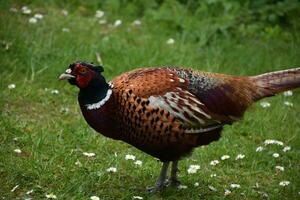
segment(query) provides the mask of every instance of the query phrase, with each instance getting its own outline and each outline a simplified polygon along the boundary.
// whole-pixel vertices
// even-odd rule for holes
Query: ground
[[[40,199],[51,198],[51,193],[59,199],[89,199],[93,196],[97,196],[101,199],[133,199],[135,195],[148,199],[296,199],[300,198],[300,90],[294,90],[292,94],[280,95],[262,100],[249,109],[243,120],[231,126],[225,126],[221,140],[210,145],[195,149],[192,155],[181,161],[179,176],[183,186],[179,188],[168,188],[160,193],[148,194],[144,188],[153,185],[162,164],[150,156],[122,142],[108,139],[92,130],[86,123],[81,115],[77,101],[78,89],[58,80],[58,76],[65,71],[69,64],[77,60],[82,60],[104,64],[105,75],[108,80],[126,71],[143,66],[161,66],[166,65],[190,67],[201,70],[238,75],[253,75],[261,73],[300,66],[300,34],[296,31],[285,31],[275,36],[271,34],[238,37],[224,34],[211,39],[204,33],[194,40],[191,32],[179,30],[162,22],[148,13],[127,16],[125,12],[119,13],[111,7],[98,8],[96,4],[72,5],[39,1],[28,4],[17,1],[5,1],[0,4],[0,32],[1,48],[0,60],[1,78],[0,109],[0,199]],[[104,10],[104,17],[100,11],[96,17],[96,10]],[[212,160],[218,160],[220,164],[212,165]],[[241,159],[236,159],[238,154],[246,155]],[[223,155],[229,155],[229,159],[221,160]],[[230,184],[238,184],[241,188],[236,188]],[[189,170],[190,165],[200,165],[193,168]],[[28,6],[27,10],[21,6]]]

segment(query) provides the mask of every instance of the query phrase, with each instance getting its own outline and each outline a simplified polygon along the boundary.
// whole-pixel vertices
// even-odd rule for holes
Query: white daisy
[[[293,103],[288,101],[284,101],[284,105],[291,107],[293,107]]]
[[[141,166],[142,165],[142,161],[141,160],[137,160],[133,163],[136,165]]]
[[[260,152],[264,150],[264,148],[260,146],[256,148],[256,152]]]
[[[112,172],[113,173],[117,172],[117,168],[115,167],[109,167],[109,168],[105,170],[108,172]]]
[[[238,188],[242,187],[238,184],[232,183],[234,184],[230,184],[230,187],[233,188]]]
[[[59,94],[59,91],[57,89],[53,89],[52,91],[51,89],[51,94]]]
[[[235,159],[236,160],[244,159],[245,155],[243,154],[238,154]]]
[[[39,13],[36,13],[34,16],[34,18],[39,19],[43,19],[43,15]]]
[[[274,153],[271,155],[275,158],[278,158],[280,155],[278,153]]]
[[[29,23],[33,24],[37,23],[37,19],[33,17],[32,17],[30,18],[29,19]]]
[[[282,166],[275,166],[275,170],[276,169],[280,171],[284,171],[284,167]]]
[[[142,200],[144,198],[140,196],[133,196],[133,199],[137,199]]]
[[[286,91],[282,94],[287,97],[288,96],[292,96],[293,94],[294,93],[290,90]]]
[[[61,113],[67,113],[71,110],[67,107],[62,107],[60,110]]]
[[[101,199],[97,196],[91,196],[90,199],[93,200],[99,200]]]
[[[214,166],[220,163],[219,162],[218,160],[212,160],[210,163],[210,165]]]
[[[270,107],[271,105],[269,102],[265,101],[261,102],[260,103],[261,107],[266,108]]]
[[[11,192],[13,192],[20,186],[18,185],[17,185],[11,189]]]
[[[114,23],[114,27],[117,27],[121,25],[122,23],[122,21],[118,19],[118,21],[117,19]]]
[[[225,189],[224,195],[226,196],[232,193],[231,192],[231,191],[227,189]]]
[[[175,40],[173,38],[169,38],[166,42],[167,44],[171,45],[175,43]]]
[[[82,165],[82,164],[78,159],[75,163],[75,165],[81,167]]]
[[[230,156],[228,155],[223,155],[221,158],[221,160],[226,160],[230,158]]]
[[[264,141],[265,146],[266,145],[273,144],[281,146],[283,146],[283,142],[281,141],[270,139],[268,139]]]
[[[135,26],[140,26],[141,25],[141,21],[139,20],[134,20],[132,24]]]
[[[216,191],[218,190],[214,187],[210,185],[207,187],[212,191]]]
[[[88,157],[93,157],[97,154],[90,152],[91,153],[88,152],[83,152],[83,156],[84,155]]]
[[[14,149],[14,152],[18,154],[22,153],[23,152],[19,149]]]
[[[185,185],[180,185],[179,184],[178,189],[186,189],[189,188]]]
[[[217,176],[215,173],[213,174],[211,174],[210,177],[212,178]]]
[[[282,181],[278,184],[283,187],[284,187],[290,184],[290,182],[288,181]]]
[[[195,182],[194,185],[196,187],[200,186],[199,185],[199,182]]]
[[[16,85],[14,84],[9,84],[8,87],[8,89],[12,89],[16,88]]]
[[[289,146],[285,146],[282,151],[285,152],[292,150],[291,149],[291,147]]]
[[[70,32],[70,29],[68,28],[62,28],[62,32]]]
[[[52,193],[48,194],[46,194],[46,198],[49,199],[57,199],[57,196]]]
[[[200,168],[200,166],[198,165],[190,165],[187,171],[189,175],[190,174],[193,174],[197,172]]]
[[[31,14],[31,10],[26,6],[23,6],[21,9],[22,13],[27,15],[30,14]]]
[[[27,196],[28,195],[32,193],[33,193],[34,190],[33,189],[26,192]]]
[[[125,160],[135,160],[137,158],[133,155],[128,154],[126,155],[125,156]]]
[[[69,14],[67,10],[64,9],[60,12],[65,16],[67,16]]]
[[[138,160],[134,162],[135,165],[142,166],[143,162],[140,160]]]
[[[97,9],[95,16],[97,18],[102,18],[104,15],[104,11],[98,10]]]

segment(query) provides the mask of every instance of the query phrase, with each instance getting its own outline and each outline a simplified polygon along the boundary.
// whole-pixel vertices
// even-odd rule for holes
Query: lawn
[[[215,24],[223,19],[210,16],[194,17],[184,5],[170,1],[157,5],[151,1],[143,1],[146,5],[133,1],[124,5],[118,1],[104,1],[100,3],[89,1],[81,4],[78,0],[69,5],[63,1],[1,1],[0,6],[0,66],[1,72],[0,89],[0,199],[47,199],[46,195],[53,194],[59,199],[89,199],[93,196],[97,196],[101,199],[133,199],[135,195],[148,199],[300,199],[300,92],[299,88],[285,95],[281,94],[258,102],[249,109],[242,121],[230,126],[225,126],[221,140],[204,147],[196,148],[192,155],[182,160],[179,165],[180,169],[179,176],[183,186],[179,188],[167,188],[160,193],[148,194],[145,188],[154,184],[161,166],[161,162],[122,142],[109,139],[94,131],[88,126],[81,115],[77,100],[78,89],[58,80],[58,76],[74,61],[81,60],[103,64],[106,78],[109,80],[125,71],[144,66],[182,66],[207,71],[240,75],[253,75],[261,73],[300,66],[300,31],[293,27],[272,26],[252,32],[250,28],[242,32],[231,32],[233,26],[227,29],[227,23],[218,31]],[[201,166],[195,173],[187,173],[191,165]],[[135,160],[125,159],[125,155],[135,155]],[[222,155],[230,155],[228,159],[221,160]],[[212,160],[218,160],[220,164],[212,165]],[[240,159],[236,159],[238,154],[244,155]],[[109,168],[117,171],[108,172]],[[266,140],[274,140],[267,144]],[[263,106],[268,102],[270,106]]]

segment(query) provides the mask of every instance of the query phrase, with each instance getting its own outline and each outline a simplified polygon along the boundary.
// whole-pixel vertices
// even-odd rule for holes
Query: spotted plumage
[[[77,85],[80,89],[78,100],[84,117],[88,124],[97,131],[108,137],[126,142],[164,162],[159,180],[156,185],[156,189],[162,187],[165,180],[169,161],[173,163],[171,173],[170,181],[173,186],[178,182],[176,175],[177,169],[177,161],[184,156],[188,155],[195,147],[208,144],[219,139],[224,125],[229,124],[241,119],[246,109],[254,102],[260,99],[288,89],[299,87],[300,83],[300,68],[282,71],[251,77],[241,77],[197,71],[190,69],[168,67],[154,68],[142,68],[122,74],[108,83],[102,75],[103,68],[82,62],[76,62],[59,78],[68,79],[71,84]]]

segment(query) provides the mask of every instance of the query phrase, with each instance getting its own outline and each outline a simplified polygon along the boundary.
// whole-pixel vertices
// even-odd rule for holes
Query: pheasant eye
[[[86,68],[81,68],[79,71],[80,74],[85,74],[87,72]]]

